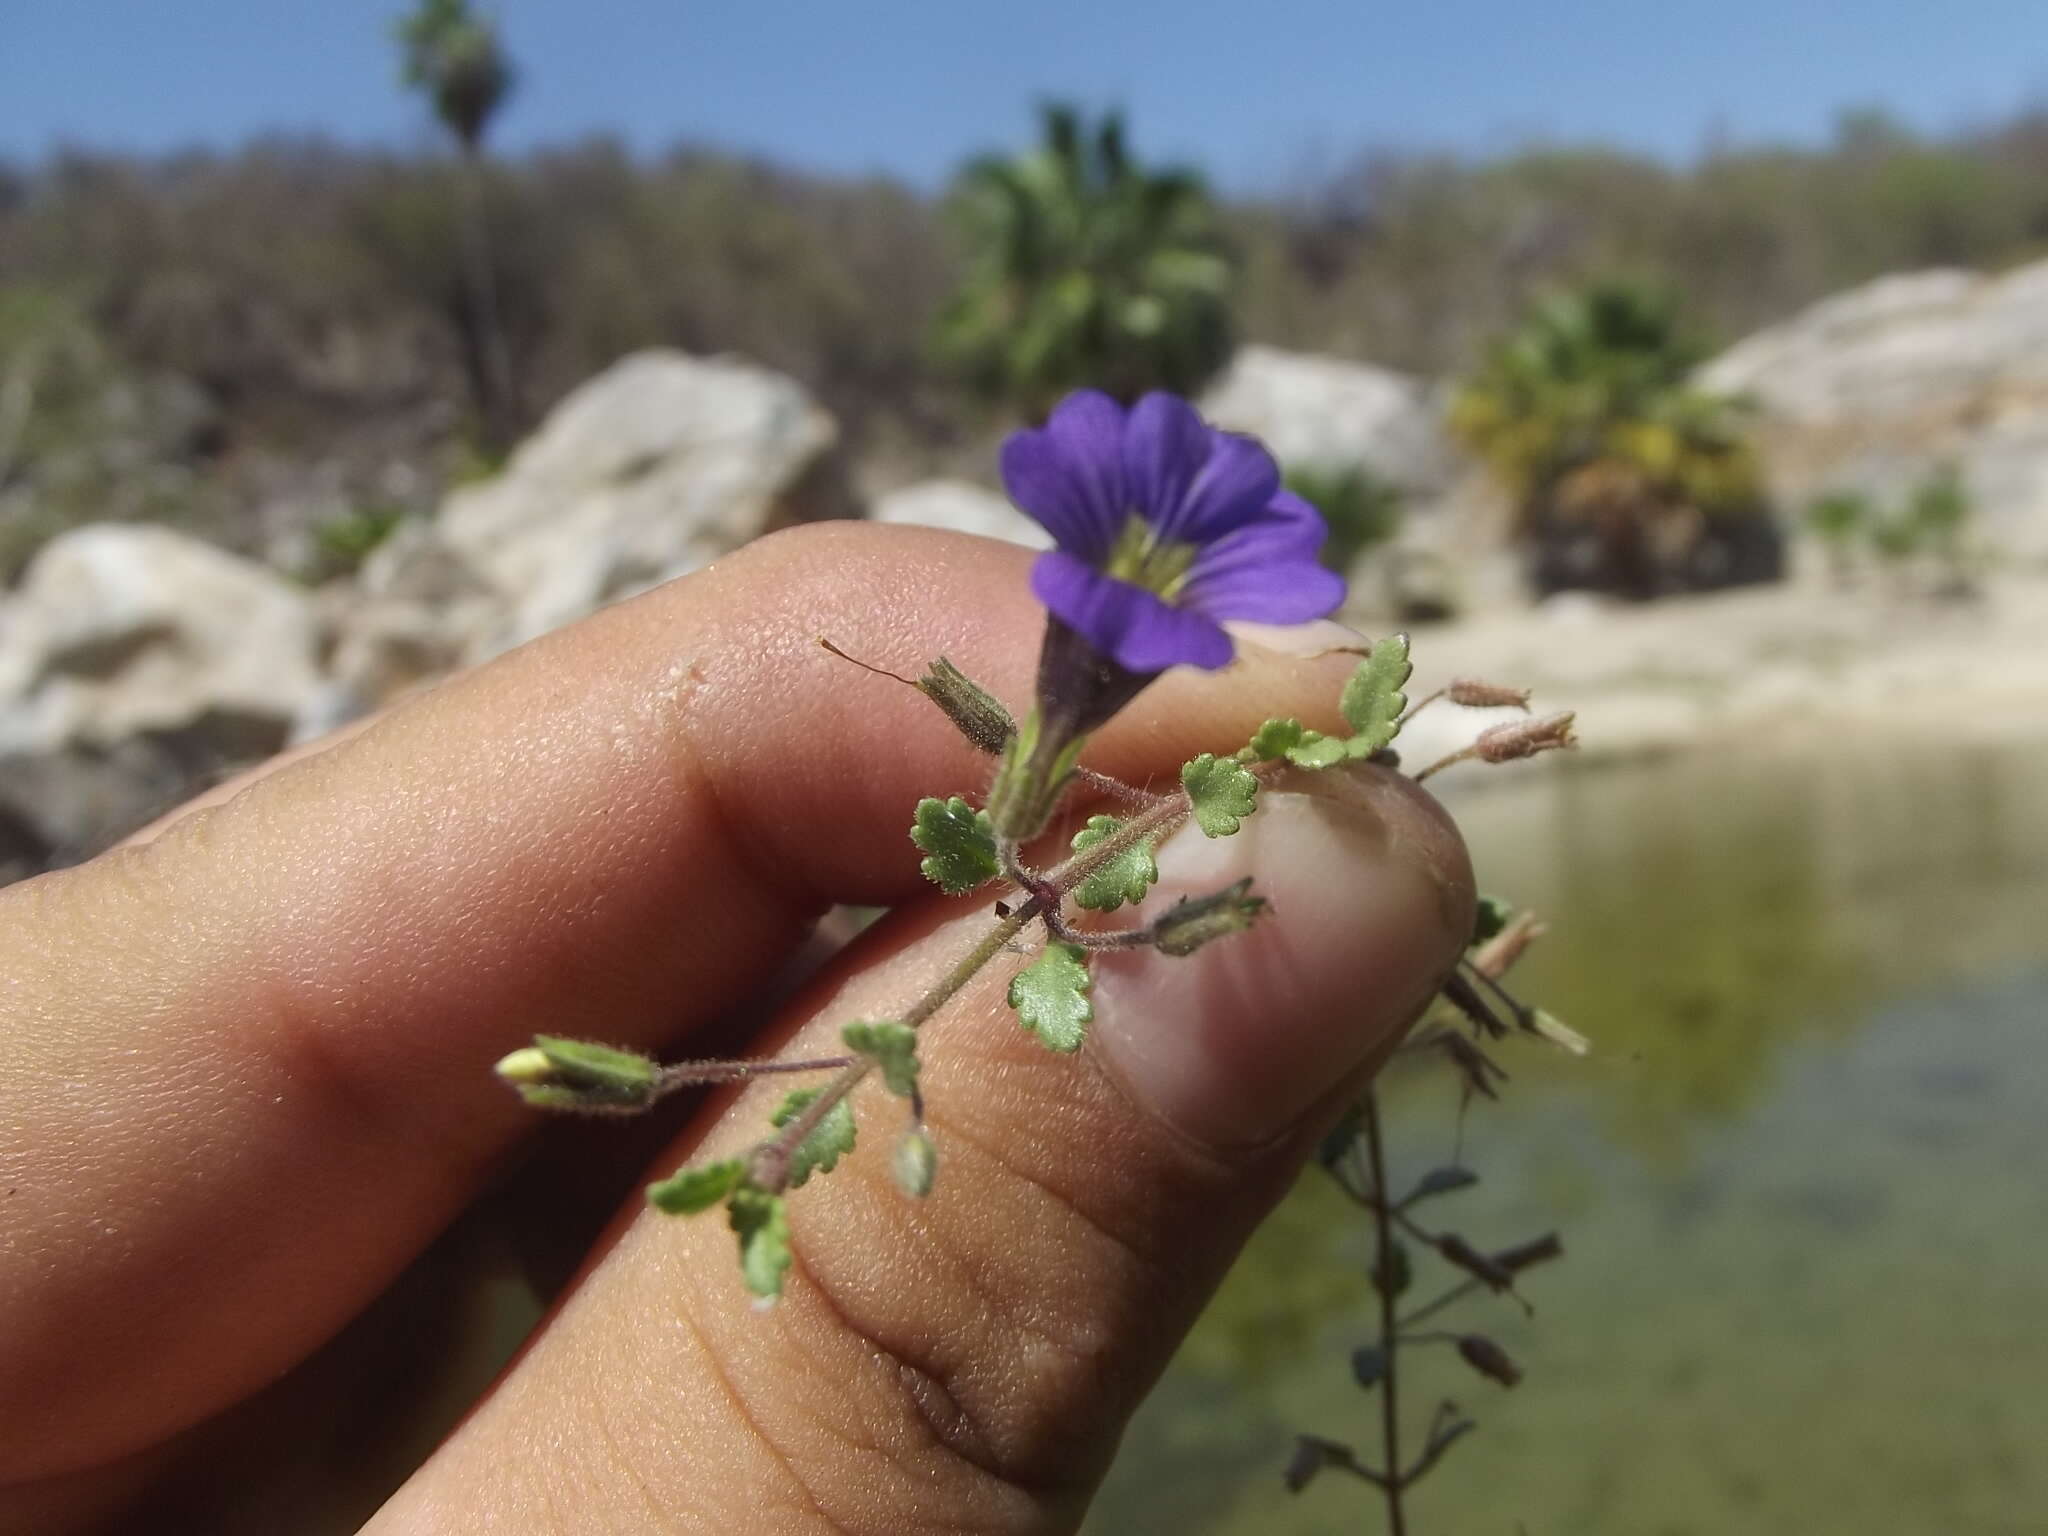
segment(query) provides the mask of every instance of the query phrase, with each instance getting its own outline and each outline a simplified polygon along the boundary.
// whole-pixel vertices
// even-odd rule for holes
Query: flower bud
[[[1525,911],[1513,916],[1504,927],[1477,947],[1472,956],[1472,967],[1483,976],[1498,980],[1507,974],[1535,940],[1543,936],[1546,928],[1533,914]]]
[[[928,1134],[920,1128],[908,1131],[897,1144],[892,1157],[892,1171],[899,1188],[914,1199],[928,1196],[933,1185],[936,1169],[936,1150]]]
[[[1511,1273],[1516,1273],[1525,1268],[1562,1257],[1563,1251],[1561,1241],[1555,1233],[1547,1233],[1540,1237],[1494,1253],[1491,1257],[1494,1263]]]
[[[1183,898],[1152,924],[1152,945],[1168,956],[1183,957],[1218,938],[1246,930],[1268,909],[1266,899],[1248,894],[1252,878],[1247,877],[1220,891],[1203,897]]]
[[[641,1109],[654,1101],[661,1071],[657,1063],[645,1056],[589,1042],[537,1035],[532,1046],[512,1052],[495,1065],[497,1075],[516,1089],[528,1104],[543,1108],[605,1112]]]
[[[960,671],[950,660],[942,656],[933,661],[914,685],[929,697],[974,747],[991,755],[1000,753],[1017,728],[1014,720],[1003,704]]]
[[[1574,712],[1563,713],[1525,721],[1511,721],[1482,732],[1474,744],[1473,754],[1490,764],[1511,761],[1549,750],[1567,748],[1577,745],[1572,732]]]
[[[1530,690],[1512,688],[1479,680],[1462,678],[1453,680],[1446,690],[1446,695],[1452,703],[1467,707],[1516,707],[1526,710],[1529,706]]]
[[[1460,1336],[1457,1341],[1457,1348],[1460,1355],[1474,1370],[1505,1387],[1514,1387],[1522,1379],[1523,1371],[1501,1346],[1486,1337],[1473,1334]]]

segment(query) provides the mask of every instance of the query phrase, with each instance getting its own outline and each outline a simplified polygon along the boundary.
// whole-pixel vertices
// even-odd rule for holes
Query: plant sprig
[[[918,1043],[920,1030],[996,958],[1011,952],[1034,925],[1044,929],[1044,943],[1012,979],[1006,996],[1021,1025],[1057,1053],[1078,1051],[1093,1020],[1089,960],[1100,949],[1144,948],[1176,959],[1250,927],[1267,913],[1249,880],[1178,900],[1147,920],[1121,929],[1082,925],[1073,909],[1107,913],[1142,902],[1158,878],[1156,848],[1182,824],[1193,821],[1209,838],[1233,835],[1258,809],[1261,787],[1288,774],[1315,773],[1386,756],[1411,711],[1403,690],[1412,670],[1407,637],[1393,635],[1365,651],[1338,701],[1351,735],[1321,735],[1290,719],[1267,720],[1238,750],[1200,754],[1183,767],[1177,792],[1158,793],[1077,768],[1079,738],[1064,746],[1033,718],[1020,728],[1002,705],[943,657],[913,682],[976,749],[1003,755],[996,793],[1015,796],[999,816],[959,795],[920,801],[910,831],[924,874],[949,895],[1005,886],[990,924],[938,980],[891,1018],[851,1021],[843,1031],[846,1055],[786,1062],[720,1061],[666,1065],[619,1049],[545,1036],[499,1063],[499,1072],[536,1107],[595,1113],[638,1113],[680,1087],[791,1073],[819,1074],[824,1081],[786,1094],[772,1118],[772,1133],[745,1155],[686,1168],[649,1187],[650,1202],[668,1214],[692,1215],[723,1203],[739,1243],[744,1281],[764,1302],[779,1297],[790,1263],[786,1196],[854,1151],[857,1123],[849,1096],[877,1071],[910,1115],[891,1162],[900,1185],[913,1196],[930,1191],[939,1155],[924,1122]],[[1018,838],[998,829],[1033,822],[1016,809],[1023,802],[1047,813],[1076,787],[1119,802],[1123,815],[1096,814],[1073,836],[1067,857],[1043,870],[1026,862]]]

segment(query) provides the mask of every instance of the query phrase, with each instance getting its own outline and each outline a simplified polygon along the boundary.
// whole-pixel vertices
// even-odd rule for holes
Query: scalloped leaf
[[[786,1273],[792,1261],[786,1204],[780,1196],[743,1184],[733,1190],[728,1207],[730,1225],[738,1240],[743,1280],[748,1290],[768,1304],[781,1297]]]
[[[849,1049],[874,1061],[880,1069],[890,1093],[911,1098],[916,1093],[920,1063],[916,1054],[917,1032],[898,1021],[861,1021],[850,1022],[842,1031],[842,1038]]]
[[[649,1185],[646,1192],[649,1203],[669,1215],[693,1215],[708,1209],[722,1201],[739,1185],[745,1174],[745,1163],[739,1159],[727,1159],[711,1163],[682,1168],[668,1178]]]
[[[841,1156],[852,1150],[856,1142],[857,1127],[850,1103],[842,1097],[796,1148],[791,1158],[788,1188],[798,1188],[815,1172],[830,1172]],[[771,1116],[771,1124],[779,1128],[794,1122],[823,1090],[808,1088],[791,1091]]]
[[[1347,681],[1339,706],[1355,733],[1346,742],[1347,753],[1354,758],[1366,757],[1390,744],[1400,731],[1400,718],[1408,704],[1402,689],[1412,673],[1408,636],[1399,634],[1377,641]]]
[[[1125,903],[1140,903],[1151,885],[1158,879],[1158,869],[1153,846],[1146,840],[1113,857],[1073,890],[1073,899],[1082,907],[1105,912],[1113,911]],[[1096,814],[1072,837],[1071,848],[1080,853],[1107,841],[1127,824],[1120,818]]]
[[[928,855],[920,864],[920,871],[950,895],[965,894],[999,875],[1000,869],[993,830],[987,814],[958,796],[946,799],[926,798],[919,801],[910,835],[914,844]]]
[[[1083,952],[1078,946],[1052,941],[1037,961],[1015,975],[1008,990],[1008,1000],[1021,1022],[1051,1050],[1062,1053],[1074,1052],[1083,1042],[1094,1011],[1089,995],[1091,981]]]
[[[1258,781],[1244,765],[1231,758],[1218,759],[1214,754],[1205,753],[1183,765],[1181,780],[1192,806],[1195,820],[1207,837],[1229,836],[1239,830],[1243,818],[1255,813]]]

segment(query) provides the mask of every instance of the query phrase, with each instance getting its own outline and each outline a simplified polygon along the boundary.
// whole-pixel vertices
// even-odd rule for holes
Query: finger
[[[830,901],[894,902],[921,884],[904,830],[919,794],[977,789],[988,769],[912,691],[857,672],[817,649],[818,632],[900,671],[944,651],[1020,698],[1043,618],[1026,596],[1022,551],[924,531],[845,526],[767,540],[695,577],[603,613],[403,706],[349,741],[286,767],[139,846],[0,894],[0,993],[12,1058],[0,1081],[0,1296],[0,1479],[60,1471],[132,1449],[236,1399],[324,1338],[440,1226],[530,1117],[489,1078],[489,1062],[538,1030],[650,1045],[680,1039],[748,993]],[[1329,677],[1253,664],[1197,692],[1169,678],[1100,744],[1105,767],[1134,774],[1170,773],[1179,750],[1335,692]]]
[[[920,1054],[940,1166],[934,1194],[914,1203],[892,1188],[887,1151],[903,1110],[869,1086],[859,1091],[863,1145],[790,1201],[797,1260],[782,1304],[766,1316],[746,1306],[728,1233],[715,1215],[683,1223],[642,1210],[497,1390],[369,1528],[375,1532],[503,1531],[1050,1532],[1074,1527],[1125,1422],[1256,1222],[1282,1193],[1328,1117],[1435,990],[1471,931],[1471,873],[1455,831],[1420,790],[1382,769],[1318,781],[1314,796],[1273,794],[1239,837],[1217,844],[1185,832],[1162,853],[1163,900],[1251,872],[1273,900],[1273,919],[1185,960],[1127,954],[1099,963],[1094,1033],[1080,1060],[1052,1057],[1021,1032],[1002,995],[1020,959],[994,964],[931,1026]],[[906,915],[794,1013],[797,1051],[822,1047],[847,1017],[895,1014],[971,945],[990,919],[947,912]],[[759,1089],[686,1139],[678,1155],[729,1155],[759,1136],[765,1102]]]

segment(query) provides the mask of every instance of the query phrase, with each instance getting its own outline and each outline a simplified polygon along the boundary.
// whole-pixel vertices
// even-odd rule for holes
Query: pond
[[[1457,801],[1484,887],[1542,912],[1553,929],[1516,974],[1517,988],[1595,1039],[1584,1062],[1531,1046],[1502,1054],[1514,1080],[1465,1119],[1462,1156],[1483,1182],[1435,1207],[1437,1222],[1492,1248],[1557,1229],[1566,1257],[1524,1277],[1535,1315],[1483,1296],[1450,1315],[1501,1342],[1528,1372],[1512,1392],[1479,1378],[1442,1347],[1402,1356],[1411,1446],[1438,1398],[1452,1397],[1481,1424],[1412,1496],[1415,1536],[1931,1532],[1952,1536],[2048,1530],[2048,1013],[2048,778],[2035,745],[1905,750],[1875,739],[1846,739],[1829,756],[1687,756],[1625,767],[1586,763]],[[1338,1474],[1290,1496],[1280,1478],[1297,1430],[1373,1447],[1379,1405],[1352,1382],[1348,1354],[1374,1333],[1366,1225],[1320,1174],[1309,1175],[1258,1237],[1128,1435],[1088,1532],[1284,1536],[1381,1531],[1376,1494]],[[1406,1072],[1389,1084],[1387,1139],[1395,1186],[1453,1154],[1457,1094],[1440,1073]]]

